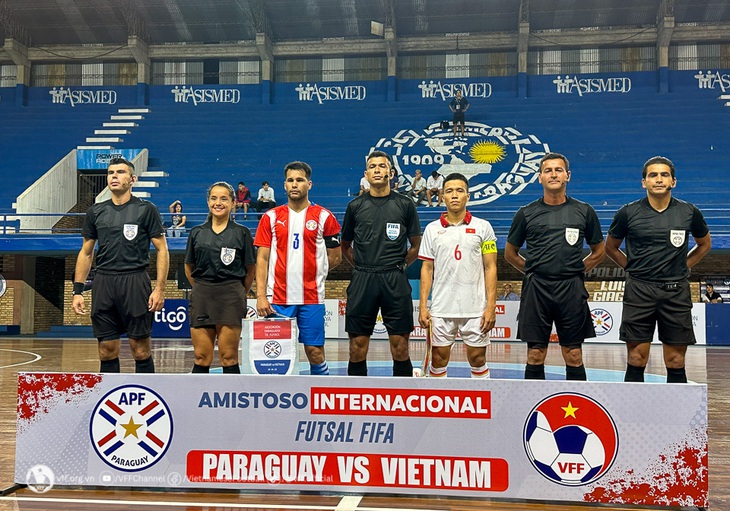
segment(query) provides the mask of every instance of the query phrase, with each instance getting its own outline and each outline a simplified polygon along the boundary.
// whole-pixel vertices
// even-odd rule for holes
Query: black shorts
[[[685,280],[667,286],[663,284],[640,281],[627,276],[624,293],[622,319],[619,334],[620,340],[627,342],[652,342],[655,326],[658,326],[658,336],[661,343],[676,345],[691,345],[696,343],[692,320],[692,304],[690,286],[689,282]]]
[[[94,336],[100,341],[118,340],[125,332],[130,339],[142,339],[150,337],[152,329],[153,312],[149,311],[149,299],[151,292],[151,282],[146,271],[114,275],[97,273],[94,279],[93,285],[91,315]]]
[[[346,331],[351,334],[371,336],[377,319],[378,308],[380,308],[384,325],[390,335],[410,334],[414,329],[413,316],[413,304],[411,295],[412,289],[404,271],[397,269],[376,273],[365,272],[355,269],[347,289],[346,320]]]
[[[454,112],[453,119],[454,124],[459,123],[460,123],[464,124],[465,120],[465,115],[463,111],[456,111],[458,112]]]
[[[588,304],[588,294],[581,276],[560,280],[542,279],[533,274],[524,277],[519,309],[517,337],[529,343],[548,345],[554,321],[560,346],[578,346],[587,338],[591,338],[596,336],[592,318]]]
[[[189,309],[190,327],[195,328],[220,325],[234,326],[240,328],[246,313],[246,298],[243,283],[238,280],[230,280],[218,283],[213,283],[202,281],[196,281],[190,296]]]

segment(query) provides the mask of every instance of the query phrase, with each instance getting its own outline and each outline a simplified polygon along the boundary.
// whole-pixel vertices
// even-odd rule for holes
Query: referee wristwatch
[[[72,295],[74,296],[79,295],[83,295],[84,290],[85,286],[85,283],[78,282],[74,282],[73,285],[73,290]]]

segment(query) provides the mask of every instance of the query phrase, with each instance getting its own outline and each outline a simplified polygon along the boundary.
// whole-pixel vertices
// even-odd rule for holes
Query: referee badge
[[[138,225],[134,224],[124,224],[123,230],[123,234],[126,239],[130,241],[134,240],[138,233]]]
[[[682,230],[670,230],[670,240],[672,245],[678,248],[682,246],[685,242],[686,231]]]
[[[224,265],[230,265],[233,261],[235,257],[235,249],[231,248],[227,248],[223,247],[220,254],[220,258]]]
[[[395,240],[399,237],[401,225],[398,223],[386,223],[386,233],[387,237],[391,240]]]
[[[575,228],[566,228],[565,233],[565,238],[569,245],[575,245],[577,242],[579,238],[579,229]]]

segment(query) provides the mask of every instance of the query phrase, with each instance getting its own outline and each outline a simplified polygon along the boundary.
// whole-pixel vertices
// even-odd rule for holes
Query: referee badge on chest
[[[386,223],[386,234],[389,240],[395,240],[399,237],[401,225],[398,223]]]
[[[126,239],[130,241],[134,240],[138,233],[138,225],[134,224],[124,224],[123,230],[123,234]]]
[[[579,239],[580,233],[579,229],[575,228],[565,228],[565,238],[569,245],[575,245]]]
[[[235,257],[235,249],[231,248],[226,248],[221,248],[220,258],[224,265],[230,265],[233,261]]]
[[[678,248],[684,244],[685,240],[686,232],[683,230],[670,230],[670,240],[672,245]]]

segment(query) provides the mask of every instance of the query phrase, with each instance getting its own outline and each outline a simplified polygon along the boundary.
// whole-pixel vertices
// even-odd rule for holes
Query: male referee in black
[[[347,289],[346,326],[350,342],[349,352],[348,375],[367,376],[367,354],[379,307],[388,333],[393,363],[393,376],[412,376],[413,370],[409,352],[408,340],[414,326],[411,288],[404,269],[417,258],[421,237],[421,231],[415,205],[408,197],[391,191],[389,181],[392,164],[390,156],[381,151],[374,151],[367,156],[365,176],[370,185],[370,191],[352,200],[347,207],[342,228],[342,254],[354,267],[351,281]]]
[[[566,189],[571,176],[568,159],[560,153],[548,153],[541,159],[538,179],[543,187],[543,197],[519,209],[513,219],[505,249],[505,259],[516,268],[525,274],[520,302],[517,337],[527,342],[528,353],[524,379],[545,379],[544,361],[546,357],[553,321],[555,324],[562,355],[566,364],[566,380],[587,380],[582,357],[582,345],[585,339],[596,336],[588,304],[588,293],[584,284],[584,274],[602,261],[605,256],[605,246],[599,220],[593,208],[588,204],[567,196]],[[526,242],[526,257],[521,256],[518,249]],[[584,257],[583,252],[584,239],[591,252]]]
[[[711,236],[701,211],[691,204],[672,197],[672,190],[677,184],[674,164],[666,157],[654,156],[644,164],[642,172],[642,186],[646,191],[646,197],[623,206],[616,214],[608,232],[606,250],[609,257],[627,271],[624,294],[622,320],[619,332],[620,339],[626,343],[628,352],[627,366],[624,381],[642,383],[656,324],[659,339],[662,343],[668,383],[686,383],[685,358],[687,346],[696,343],[692,322],[692,300],[688,278],[690,271],[711,249]],[[693,237],[696,245],[689,251],[687,233]],[[625,252],[619,248],[625,238],[626,242]]]
[[[154,373],[150,338],[154,312],[163,308],[165,287],[169,266],[169,254],[159,211],[153,204],[133,196],[131,190],[136,178],[134,165],[123,158],[113,158],[108,165],[107,182],[112,196],[110,200],[95,204],[87,211],[82,230],[83,244],[77,258],[73,288],[73,309],[76,314],[86,314],[83,292],[85,282],[91,267],[95,244],[99,241],[96,262],[97,272],[94,280],[91,313],[94,334],[97,338],[100,361],[100,373],[120,373],[119,353],[121,335],[127,333],[137,373]],[[153,292],[147,270],[150,240],[157,251],[157,284]]]

